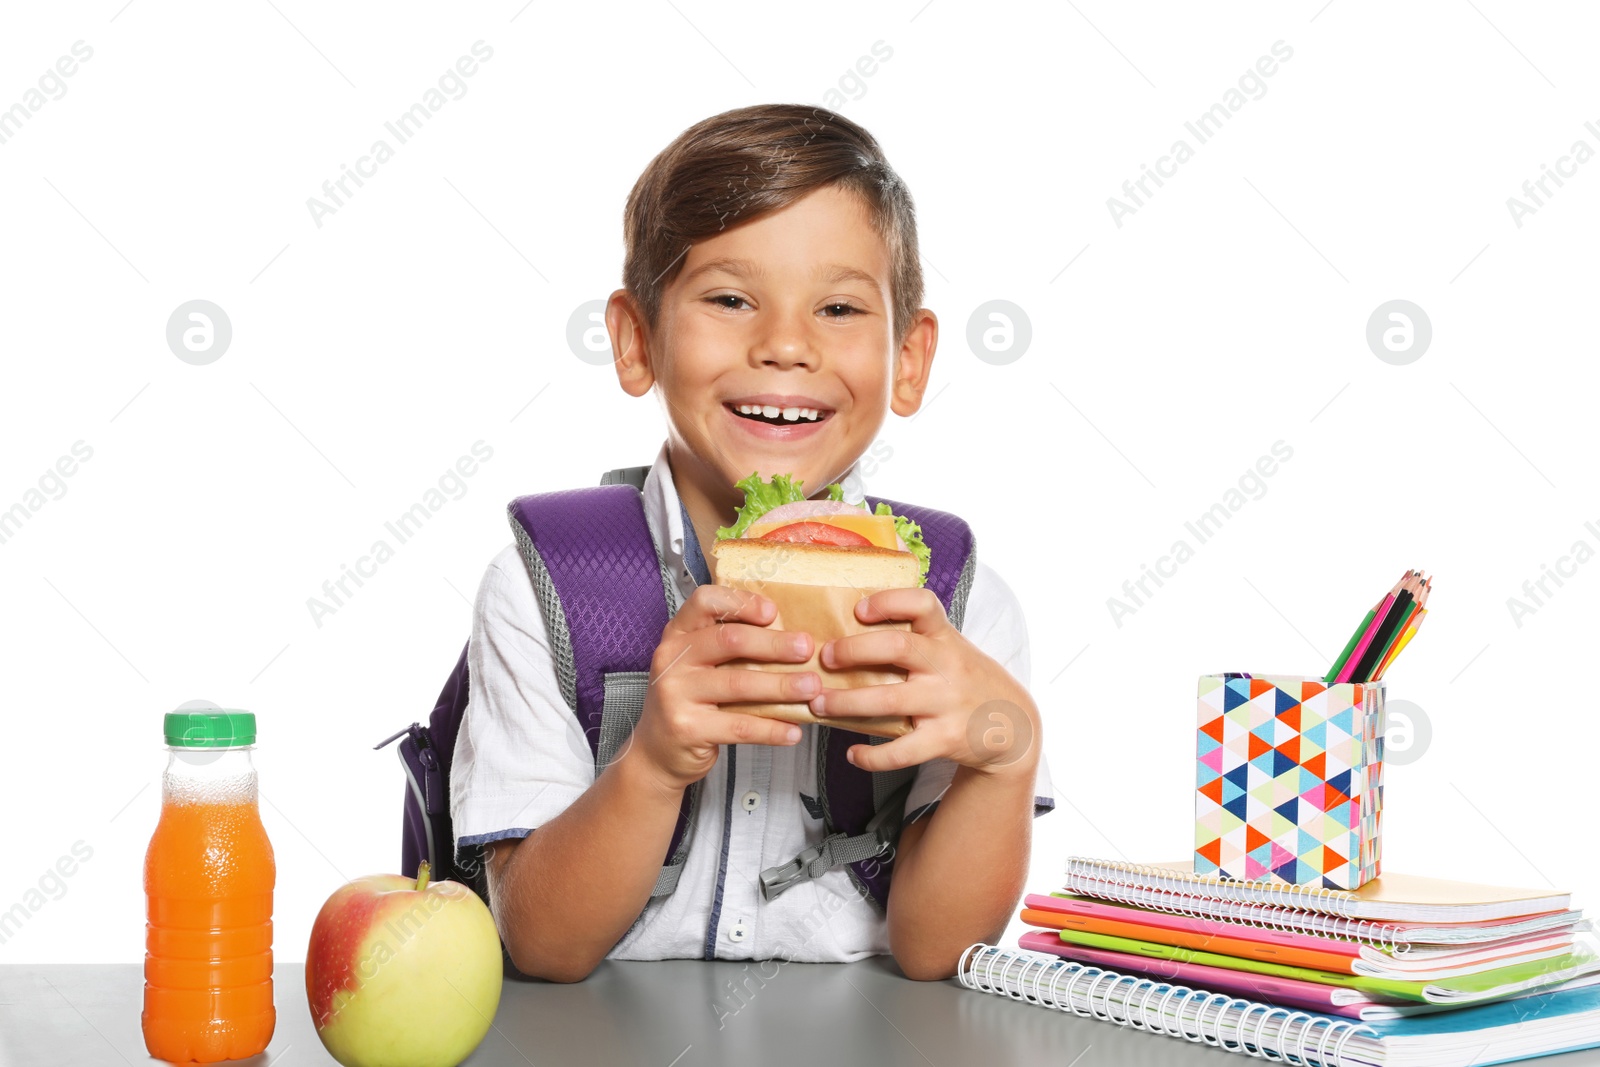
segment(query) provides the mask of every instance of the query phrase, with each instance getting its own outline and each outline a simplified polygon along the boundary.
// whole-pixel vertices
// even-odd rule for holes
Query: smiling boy
[[[890,951],[909,978],[948,978],[967,945],[1000,937],[1020,897],[1028,867],[1032,817],[1054,805],[1042,752],[1039,712],[1028,691],[1028,636],[1017,599],[992,568],[978,561],[960,631],[930,588],[884,590],[856,603],[860,621],[907,620],[911,630],[873,630],[824,645],[824,666],[895,665],[908,672],[905,682],[846,690],[820,688],[817,673],[718,668],[734,658],[791,664],[811,657],[811,635],[774,630],[770,599],[712,583],[707,550],[744,501],[735,483],[751,474],[792,474],[816,498],[834,481],[859,490],[861,460],[891,412],[910,417],[923,403],[937,341],[937,318],[920,304],[923,290],[911,197],[868,132],[830,111],[795,105],[769,105],[729,111],[692,126],[655,158],[636,183],[626,207],[624,287],[611,295],[606,316],[620,387],[634,398],[655,392],[666,416],[668,436],[643,486],[644,513],[678,593],[652,661],[643,711],[624,752],[597,774],[554,683],[549,637],[527,572],[513,546],[494,559],[479,589],[469,650],[471,694],[454,755],[451,792],[457,846],[488,845],[487,882],[494,916],[512,961],[523,973],[559,981],[581,981],[603,959],[717,958],[846,961]],[[912,715],[915,729],[892,742],[852,746],[849,761],[866,772],[915,767],[885,912],[877,909],[838,867],[764,900],[757,874],[818,843],[815,730],[721,709],[722,703],[807,700],[817,716]],[[701,782],[691,849],[675,891],[651,897],[687,789]],[[1001,731],[974,750],[974,718],[984,706],[1008,709]]]

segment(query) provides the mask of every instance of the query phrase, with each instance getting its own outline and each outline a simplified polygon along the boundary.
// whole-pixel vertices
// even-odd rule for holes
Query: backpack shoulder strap
[[[916,774],[915,766],[887,772],[866,772],[849,763],[845,753],[853,744],[884,743],[887,739],[819,725],[817,780],[826,836],[823,842],[782,865],[768,868],[761,873],[761,888],[764,900],[776,896],[799,880],[816,877],[837,866],[844,865],[859,890],[881,907],[886,907],[893,861],[890,853],[899,835],[907,796]],[[953,625],[961,629],[976,564],[975,536],[966,522],[954,514],[886,499],[866,497],[867,507],[875,512],[880,502],[888,504],[893,513],[917,523],[930,550],[930,566],[925,585],[936,593]]]
[[[508,506],[508,517],[521,557],[527,567],[550,634],[560,691],[591,741],[599,736],[605,673],[645,669],[667,623],[663,568],[644,516],[640,492],[629,484],[613,484],[519,497]]]
[[[975,536],[967,523],[955,514],[882,498],[867,497],[868,507],[875,511],[879,503],[887,503],[894,514],[905,517],[918,525],[930,550],[930,566],[925,585],[938,595],[953,625],[960,629],[963,624],[967,599],[974,577],[976,562]]]
[[[642,711],[649,662],[665,624],[669,580],[645,521],[640,494],[649,466],[612,470],[602,477],[602,488],[518,498],[508,510],[520,553],[529,569],[551,635],[560,691],[583,730],[599,772],[616,756]],[[464,647],[426,722],[415,722],[374,746],[379,749],[395,742],[407,780],[403,814],[401,870],[410,876],[424,858],[429,861],[435,879],[455,878],[488,900],[480,845],[455,847],[449,800],[449,781],[455,744],[469,698],[469,647]],[[688,790],[657,887],[669,893],[682,869],[698,788]]]
[[[598,486],[519,497],[508,506],[508,517],[548,628],[560,691],[588,741],[599,774],[621,752],[643,710],[651,658],[669,621],[670,577],[647,523],[640,489],[647,466],[608,472],[613,481]],[[699,785],[687,790],[653,897],[673,891],[687,854]]]

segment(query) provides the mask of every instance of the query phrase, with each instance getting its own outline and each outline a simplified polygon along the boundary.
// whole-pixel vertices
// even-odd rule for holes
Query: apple
[[[330,1054],[345,1067],[455,1067],[474,1050],[489,1030],[499,1003],[503,978],[502,948],[489,907],[467,886],[450,880],[429,883],[429,863],[422,861],[415,880],[398,875],[378,874],[355,879],[333,893],[319,911],[311,932],[305,970],[308,1003],[317,1034]]]

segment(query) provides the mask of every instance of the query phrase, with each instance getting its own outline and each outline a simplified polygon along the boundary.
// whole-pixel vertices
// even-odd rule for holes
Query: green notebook
[[[1185,963],[1201,964],[1356,989],[1424,1003],[1458,1005],[1488,1000],[1593,973],[1600,972],[1600,957],[1576,952],[1439,981],[1412,981],[1351,975],[1237,957],[1181,947],[1081,931],[1056,931],[1064,943]]]

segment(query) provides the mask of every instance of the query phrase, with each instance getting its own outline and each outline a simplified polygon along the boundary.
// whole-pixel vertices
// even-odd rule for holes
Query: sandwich
[[[840,483],[831,484],[826,499],[807,500],[800,482],[783,473],[766,480],[755,473],[735,484],[746,496],[733,525],[718,528],[712,550],[715,584],[756,591],[772,600],[778,611],[771,628],[812,633],[814,653],[806,663],[778,663],[750,660],[730,661],[723,666],[770,671],[815,671],[826,688],[848,688],[905,681],[906,671],[891,665],[835,670],[821,665],[820,648],[828,640],[877,629],[910,629],[909,621],[862,623],[855,616],[855,602],[882,589],[923,587],[932,555],[916,522],[894,514],[885,502],[870,511],[865,503],[846,503]],[[800,723],[817,723],[890,738],[910,731],[911,721],[903,716],[816,719],[806,703],[747,703],[724,705],[738,711]]]
[[[800,483],[783,473],[766,482],[754,473],[735,485],[746,493],[734,525],[718,528],[712,554],[717,563],[718,578],[754,579],[807,585],[888,588],[919,587],[925,584],[931,556],[917,523],[893,514],[888,504],[881,502],[873,513],[864,504],[846,504],[840,483],[828,486],[828,499],[808,500]]]

